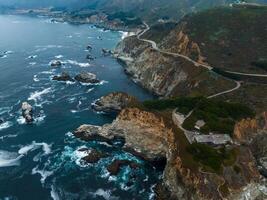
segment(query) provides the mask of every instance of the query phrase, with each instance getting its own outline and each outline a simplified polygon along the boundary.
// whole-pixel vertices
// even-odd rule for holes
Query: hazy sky
[[[92,0],[0,0],[0,5],[6,5],[23,6],[51,6],[69,5],[74,3],[78,1],[80,2],[78,3],[85,2],[92,2]]]

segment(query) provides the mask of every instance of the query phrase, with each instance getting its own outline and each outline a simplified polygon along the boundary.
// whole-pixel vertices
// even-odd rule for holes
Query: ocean
[[[114,49],[117,43],[122,39],[123,33],[100,29],[92,25],[71,25],[67,23],[53,23],[49,18],[4,15],[0,16],[0,115],[0,119],[4,122],[0,123],[0,200],[14,200],[81,199],[121,199],[125,200],[136,199],[153,199],[153,188],[160,178],[162,173],[144,161],[124,151],[118,147],[114,147],[102,142],[84,142],[74,137],[71,132],[83,124],[101,125],[112,122],[115,117],[94,112],[89,105],[102,96],[114,91],[123,91],[135,96],[141,100],[154,98],[150,94],[132,82],[114,58],[102,55],[101,48]],[[52,77],[64,71],[68,72],[72,77],[83,71],[94,73],[101,80],[100,84],[90,85],[83,85],[79,83],[61,82],[53,81]],[[106,168],[114,159],[125,159],[137,161],[142,167],[134,171],[127,167],[123,168],[117,176],[110,176]],[[101,159],[97,164],[89,164],[82,162],[83,153],[77,150],[84,147],[99,150],[109,153],[108,157]],[[35,122],[27,125],[21,115],[21,105],[25,100],[33,106]],[[87,44],[93,47],[91,53],[95,60],[88,62],[85,56],[89,53],[86,49]],[[51,67],[49,63],[54,60],[60,60],[65,64],[58,68]],[[129,181],[133,182],[129,185]]]

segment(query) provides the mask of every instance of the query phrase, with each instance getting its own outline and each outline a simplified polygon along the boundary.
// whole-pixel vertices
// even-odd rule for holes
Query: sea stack
[[[93,84],[101,82],[97,79],[97,78],[95,74],[87,72],[81,72],[81,73],[75,76],[75,80],[76,80],[82,83],[89,83]]]
[[[22,115],[25,119],[27,124],[28,123],[32,123],[34,121],[33,116],[33,109],[31,105],[27,102],[23,102],[22,105]]]

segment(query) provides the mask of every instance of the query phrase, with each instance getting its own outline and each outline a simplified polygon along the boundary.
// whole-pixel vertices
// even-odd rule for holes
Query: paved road
[[[157,51],[161,53],[177,57],[180,57],[185,59],[191,62],[192,63],[197,67],[203,67],[209,70],[211,70],[214,68],[211,66],[196,62],[187,56],[177,53],[170,52],[159,49],[155,41],[150,40],[146,39],[142,39],[141,36],[151,29],[150,28],[148,24],[144,23],[144,24],[146,27],[143,31],[138,34],[137,33],[137,38],[141,41],[143,41],[151,44],[152,48]],[[228,93],[230,93],[240,88],[241,87],[241,83],[238,81],[236,81],[234,80],[236,84],[237,85],[233,88],[216,94],[210,96],[207,98],[212,98]],[[267,77],[267,74],[250,74],[238,72],[230,71],[225,71],[232,74],[244,75],[246,76],[259,77]],[[225,77],[228,79],[230,78]]]
[[[208,97],[207,96],[208,99],[212,98],[225,94],[230,93],[240,88],[241,86],[241,82],[237,81],[235,81],[236,85],[237,86],[233,88],[229,90],[228,90],[215,94]]]
[[[142,32],[137,35],[137,38],[142,41],[150,43],[152,46],[152,48],[162,53],[174,56],[181,57],[191,62],[196,66],[204,67],[205,68],[209,70],[212,70],[213,68],[212,66],[206,65],[202,63],[199,63],[193,60],[187,56],[178,53],[174,53],[166,51],[159,49],[156,43],[157,42],[151,41],[153,40],[142,39],[141,36],[146,33],[146,32],[150,30],[150,28],[148,24],[144,23],[144,25],[147,27]],[[231,71],[226,71],[226,72],[239,75],[242,75],[256,77],[267,77],[267,74],[256,74],[246,73]]]

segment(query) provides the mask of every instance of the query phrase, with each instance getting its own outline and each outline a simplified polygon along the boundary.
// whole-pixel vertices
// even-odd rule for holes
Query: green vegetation
[[[134,15],[134,14],[126,12],[117,12],[115,13],[114,13],[110,15],[108,15],[108,20],[111,20],[118,19],[122,21],[127,25],[140,25],[142,24],[142,20]]]
[[[251,62],[251,65],[255,66],[264,70],[267,71],[267,59],[258,59],[260,60]]]
[[[189,35],[190,40],[199,44],[202,53],[206,58],[211,66],[215,66],[221,69],[235,71],[254,73],[253,70],[258,73],[258,67],[266,69],[266,60],[258,62],[258,58],[266,58],[267,42],[266,31],[261,27],[266,27],[267,21],[262,19],[267,19],[267,7],[231,7],[227,6],[222,7],[207,10],[188,15],[182,20],[186,25],[177,26],[177,32],[182,30]],[[205,44],[205,46],[201,46],[200,44]],[[172,39],[176,38],[171,38],[168,42]]]
[[[142,37],[148,39],[155,41],[156,43],[160,43],[164,38],[167,35],[177,26],[177,23],[173,22],[169,22],[165,23],[162,23],[156,24],[150,27],[150,30],[143,35]]]
[[[205,97],[183,97],[181,98],[169,99],[155,100],[145,101],[143,104],[146,108],[156,110],[161,110],[172,109],[177,108],[177,111],[185,115],[193,110],[192,114],[183,122],[183,127],[188,130],[194,130],[195,123],[199,120],[204,120],[205,124],[200,131],[205,134],[211,132],[225,133],[231,135],[233,132],[234,126],[237,121],[243,118],[253,117],[255,115],[253,111],[245,105],[238,103],[233,103],[203,98]]]
[[[217,149],[211,147],[207,145],[198,143],[193,143],[188,146],[187,149],[188,152],[193,155],[194,160],[211,169],[218,173],[223,165],[226,165],[233,164],[236,158],[235,151],[233,150],[226,150],[225,148]]]
[[[186,97],[182,97],[180,98],[168,99],[156,100],[152,100],[146,101],[142,104],[147,108],[150,109],[159,110],[172,109],[177,108],[178,111],[183,114],[187,114],[192,110],[194,109],[197,104],[203,97],[196,97],[190,98]]]
[[[206,124],[199,130],[203,133],[218,132],[216,133],[232,134],[233,132],[234,126],[237,121],[243,118],[253,117],[255,115],[253,111],[245,105],[238,103],[232,103],[214,100],[206,99],[202,99],[198,103],[192,114],[185,121],[183,125],[184,129],[193,130],[197,120],[204,120]]]
[[[222,69],[218,68],[213,68],[212,71],[214,71],[214,72],[223,76],[237,81],[241,81],[242,80],[242,76],[237,74],[233,74],[226,71]]]

